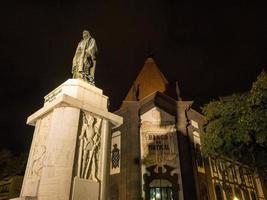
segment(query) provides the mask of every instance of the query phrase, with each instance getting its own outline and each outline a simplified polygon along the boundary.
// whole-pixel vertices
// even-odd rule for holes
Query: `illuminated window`
[[[229,199],[233,199],[233,191],[231,187],[231,185],[230,187],[229,185],[225,187],[225,191],[224,189],[227,199],[231,200]]]
[[[173,196],[172,185],[168,180],[164,179],[154,179],[149,185],[150,188],[149,189],[150,200],[173,200]]]
[[[239,199],[237,200],[242,200],[242,196],[241,191],[239,188],[235,188],[235,196]]]
[[[196,128],[199,129],[198,123],[196,121],[192,120],[191,121],[191,125]]]
[[[173,188],[167,187],[162,187],[160,188],[156,187],[152,187],[154,188],[150,188],[150,198],[148,199],[153,200],[173,200],[172,189]]]

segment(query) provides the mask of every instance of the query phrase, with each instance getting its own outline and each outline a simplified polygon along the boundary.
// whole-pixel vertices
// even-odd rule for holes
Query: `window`
[[[252,200],[257,200],[256,196],[254,191],[252,191],[250,192]]]
[[[213,173],[217,173],[216,161],[214,159],[210,159],[212,169]]]
[[[250,200],[249,194],[248,190],[243,190],[244,198],[244,200]]]
[[[203,185],[201,191],[201,200],[208,200],[209,198],[208,197],[208,193],[207,189],[205,185]]]
[[[231,187],[232,186],[227,185],[229,186],[226,186],[224,190],[227,198],[227,199],[231,200],[229,199],[233,199],[234,195],[233,197],[233,191]]]
[[[235,196],[240,200],[242,200],[242,196],[241,191],[239,188],[235,188]]]
[[[222,191],[220,185],[216,185],[215,188],[216,200],[223,200]]]
[[[164,179],[154,179],[149,185],[149,199],[152,200],[173,200],[173,196],[172,185],[168,180]]]
[[[172,189],[173,188],[167,187],[153,187],[151,188],[150,189],[150,198],[148,199],[153,200],[173,200]]]

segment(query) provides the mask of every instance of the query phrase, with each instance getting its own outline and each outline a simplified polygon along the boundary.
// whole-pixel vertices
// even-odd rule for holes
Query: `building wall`
[[[140,134],[141,136],[141,157],[142,163],[141,167],[142,171],[142,177],[147,177],[147,179],[143,178],[142,180],[142,184],[147,189],[143,189],[142,193],[142,197],[146,200],[149,192],[149,188],[154,187],[172,187],[178,198],[183,200],[183,195],[181,173],[179,151],[177,151],[178,147],[176,124],[175,120],[175,116],[171,115],[159,108],[154,107],[149,110],[140,116],[141,120]],[[162,168],[163,172],[162,174],[155,172],[154,177],[152,177],[151,172],[147,171],[154,166],[153,171],[159,171],[159,168]],[[173,168],[169,175],[166,166]],[[154,178],[154,185],[151,183],[147,183],[145,182],[152,179]],[[156,183],[155,180],[160,181],[161,179],[161,183]],[[157,180],[156,176],[161,177]],[[177,176],[177,180],[173,177]],[[168,180],[164,184],[164,180]],[[175,183],[172,183],[172,178]]]
[[[206,123],[202,115],[191,108],[192,102],[180,101],[175,101],[160,93],[156,93],[141,101],[134,101],[124,102],[122,108],[115,113],[124,117],[124,124],[120,127],[113,129],[114,139],[112,144],[119,143],[120,153],[120,169],[111,169],[110,186],[110,200],[126,200],[141,199],[146,200],[148,196],[148,187],[147,182],[153,186],[158,184],[152,179],[164,178],[172,181],[177,184],[177,199],[182,200],[220,200],[218,196],[221,193],[221,200],[228,200],[235,198],[253,200],[253,196],[260,200],[264,199],[260,180],[254,177],[250,169],[242,164],[225,159],[221,160],[210,158],[204,158],[201,149],[201,141],[200,137],[203,132],[203,126]],[[159,157],[155,160],[155,153],[153,143],[161,145],[170,138],[168,136],[164,137],[161,135],[167,135],[175,132],[174,143],[176,154],[176,160],[173,164],[164,161],[164,158]],[[173,176],[167,175],[166,170],[174,170],[171,174],[177,174],[177,179]],[[157,135],[164,139],[152,139]],[[173,126],[173,130],[169,130],[169,125]],[[163,151],[157,151],[157,157]],[[145,141],[144,137],[151,138]],[[150,152],[153,157],[148,157]],[[151,142],[151,149],[148,147]],[[165,165],[171,167],[167,169]],[[170,183],[166,181],[166,186]],[[150,160],[148,163],[146,159]],[[165,155],[170,156],[170,154]]]
[[[124,108],[115,113],[122,116],[124,120],[124,124],[118,128],[113,130],[113,133],[119,131],[120,131],[121,143],[121,147],[120,152],[121,156],[120,169],[120,173],[112,174],[110,177],[110,199],[113,200],[121,199],[122,200],[141,200],[141,183],[140,176],[141,178],[140,159],[140,140],[139,127],[140,123],[139,118],[139,102],[130,102],[126,103]]]
[[[209,188],[209,183],[208,178],[209,174],[207,172],[207,160],[205,160],[202,154],[201,149],[201,144],[200,135],[203,131],[202,129],[203,125],[205,122],[203,119],[202,115],[191,109],[186,110],[186,115],[188,122],[187,130],[190,143],[192,158],[191,157],[193,168],[195,182],[195,186],[197,195],[196,199],[201,200],[205,200],[212,199],[209,193],[210,193],[211,188]]]
[[[188,124],[188,120],[186,114],[187,110],[191,107],[192,102],[178,101],[176,105],[176,120],[178,136],[178,143],[180,155],[180,159],[182,176],[183,185],[184,199],[186,200],[197,199],[196,188],[195,186],[194,167],[192,160],[191,141],[189,137],[188,136],[188,132],[187,128]]]
[[[192,159],[193,161],[196,185],[198,199],[209,199],[213,200],[220,199],[224,200],[233,199],[236,197],[240,200],[242,199],[247,200],[252,200],[257,199],[261,200],[265,199],[263,190],[261,182],[258,176],[253,175],[253,170],[242,164],[225,158],[224,159],[212,158],[203,158],[201,151],[201,144],[200,135],[204,134],[203,129],[204,124],[206,123],[202,115],[191,109],[187,113],[188,120],[190,125],[188,127],[188,131],[192,146]],[[206,198],[202,191],[204,184],[207,188],[208,194]],[[199,167],[202,162],[204,167],[202,168]]]

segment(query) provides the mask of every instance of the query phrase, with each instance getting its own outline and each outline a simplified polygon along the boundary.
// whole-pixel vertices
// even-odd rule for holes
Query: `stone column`
[[[103,182],[101,190],[100,199],[107,199],[108,195],[107,193],[109,190],[109,181],[110,163],[110,151],[111,139],[110,124],[108,120],[105,120],[103,121],[102,132],[104,136],[102,141],[103,141],[102,145],[107,148],[105,148],[103,149],[101,157],[102,157],[100,167],[101,165],[101,170],[102,178]],[[104,133],[109,133],[107,134]]]
[[[109,174],[110,140],[110,127],[122,124],[122,118],[107,111],[107,106],[108,98],[102,94],[102,90],[81,80],[75,79],[69,79],[46,96],[44,106],[28,118],[27,123],[31,125],[35,126],[35,130],[23,183],[20,198],[16,199],[25,199],[51,200],[55,199],[66,200],[103,200],[107,199],[108,181]]]

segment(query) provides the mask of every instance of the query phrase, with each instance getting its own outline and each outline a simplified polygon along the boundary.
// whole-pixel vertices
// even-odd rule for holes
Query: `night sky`
[[[81,39],[83,30],[88,29],[96,40],[99,51],[96,69],[96,86],[102,88],[105,95],[110,96],[110,111],[118,109],[148,55],[152,54],[160,69],[171,84],[178,80],[183,100],[196,100],[196,104],[200,106],[219,96],[228,95],[234,92],[242,92],[248,90],[258,74],[267,66],[267,6],[256,4],[221,4],[215,0],[214,4],[205,4],[201,0],[199,4],[187,3],[180,3],[176,0],[142,0],[128,1],[122,0],[100,1],[77,1],[67,4],[59,0],[36,4],[12,1],[9,5],[1,5],[0,12],[0,60],[1,72],[0,87],[1,93],[0,138],[0,148],[7,148],[14,152],[28,151],[30,146],[34,128],[26,124],[27,117],[42,107],[45,95],[72,76],[71,71],[72,59],[78,43]]]

